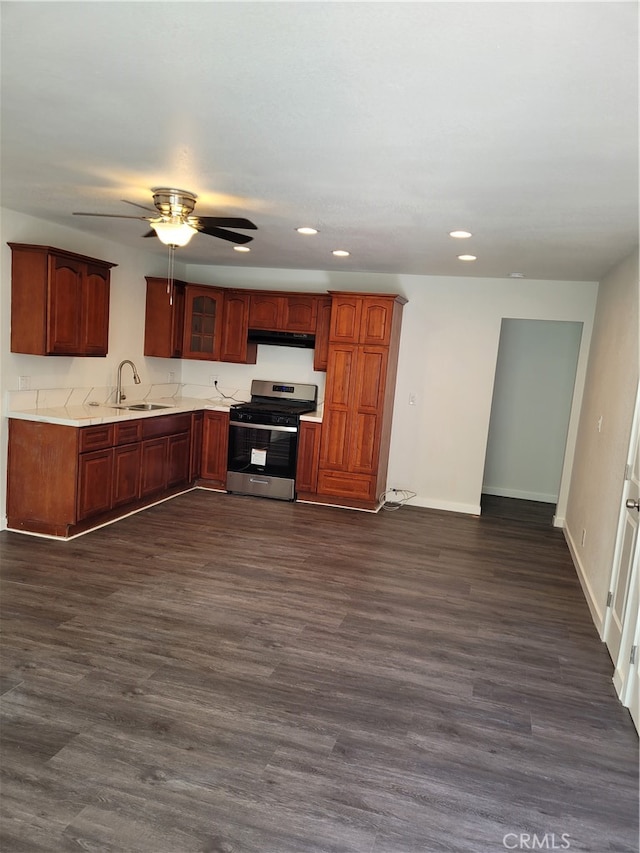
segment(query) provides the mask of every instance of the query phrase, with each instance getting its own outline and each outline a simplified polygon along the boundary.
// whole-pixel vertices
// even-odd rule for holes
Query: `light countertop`
[[[230,402],[222,400],[181,397],[169,397],[140,400],[127,399],[126,404],[131,405],[137,402],[153,403],[166,407],[149,411],[124,409],[104,404],[95,405],[89,404],[62,406],[51,406],[20,410],[12,409],[6,413],[9,418],[79,427],[87,426],[197,411],[216,411],[229,412]],[[302,421],[322,422],[321,408],[315,411],[301,416]]]

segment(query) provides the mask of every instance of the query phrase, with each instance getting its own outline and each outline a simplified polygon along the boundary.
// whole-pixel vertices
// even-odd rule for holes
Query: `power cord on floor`
[[[399,509],[412,498],[416,496],[416,493],[411,491],[394,489],[389,489],[381,494],[380,499],[382,505],[382,509],[389,511],[394,511]]]

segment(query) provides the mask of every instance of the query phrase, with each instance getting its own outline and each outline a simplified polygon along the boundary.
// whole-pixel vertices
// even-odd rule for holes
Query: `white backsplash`
[[[55,408],[87,405],[91,403],[103,405],[115,403],[115,386],[96,386],[88,387],[30,390],[26,391],[7,391],[6,411],[29,411],[38,409]],[[137,401],[174,398],[192,398],[206,400],[232,399],[242,402],[250,399],[250,391],[244,389],[224,388],[216,389],[208,385],[172,383],[128,385],[122,387],[128,401]]]

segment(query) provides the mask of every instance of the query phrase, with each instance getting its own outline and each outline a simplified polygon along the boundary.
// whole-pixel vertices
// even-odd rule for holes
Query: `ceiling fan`
[[[76,212],[72,215],[133,219],[148,221],[152,229],[142,236],[146,238],[156,236],[166,245],[174,247],[181,247],[186,245],[194,234],[199,232],[237,244],[244,244],[252,241],[253,237],[226,229],[236,228],[257,230],[257,226],[246,218],[228,217],[202,216],[193,214],[197,196],[191,192],[169,188],[157,188],[152,190],[155,209],[122,199],[124,202],[151,212],[153,216],[131,216],[115,214]]]

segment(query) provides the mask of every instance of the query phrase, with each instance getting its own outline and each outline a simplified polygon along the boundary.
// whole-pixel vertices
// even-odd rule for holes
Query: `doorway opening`
[[[558,500],[583,324],[579,322],[513,319],[505,318],[502,322],[496,368],[482,490],[483,499],[488,510],[490,502],[484,496],[495,496],[549,505],[549,515],[552,524],[553,511]],[[540,507],[540,514],[544,515],[545,507]]]

